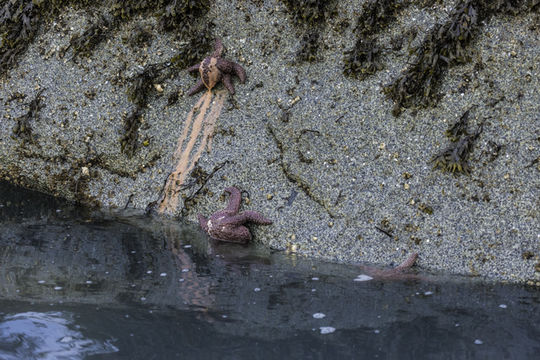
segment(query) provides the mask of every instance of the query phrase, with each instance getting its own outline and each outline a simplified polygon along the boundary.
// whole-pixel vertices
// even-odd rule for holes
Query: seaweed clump
[[[28,142],[33,142],[34,140],[32,132],[31,121],[39,118],[39,112],[44,106],[41,101],[41,95],[44,89],[39,91],[28,105],[29,107],[28,111],[23,115],[16,119],[16,123],[12,130],[13,131],[13,135],[22,139],[23,143]]]
[[[90,0],[11,0],[0,3],[0,74],[2,74],[15,65],[19,56],[26,50],[38,31],[43,21],[51,18],[57,14],[64,8],[71,5],[87,6],[92,3]]]
[[[130,20],[140,14],[152,14],[157,17],[161,30],[169,32],[174,31],[184,39],[188,39],[198,36],[199,29],[203,28],[207,30],[208,25],[200,21],[208,11],[210,4],[210,0],[103,0],[99,1],[83,0],[10,0],[1,2],[0,7],[0,74],[6,71],[17,63],[17,59],[27,48],[34,38],[44,20],[51,20],[65,8],[69,6],[76,6],[82,8],[101,5],[107,7],[107,14],[103,14],[81,34],[72,36],[69,47],[73,50],[73,55],[89,56],[97,45],[106,39],[108,35],[122,23]]]
[[[111,21],[104,16],[103,16],[98,19],[98,21],[89,26],[81,35],[77,35],[73,36],[70,40],[70,44],[68,49],[71,47],[75,55],[84,56],[90,56],[94,48],[105,39],[108,32],[111,27]]]
[[[130,113],[130,114],[125,116],[124,121],[124,133],[120,140],[121,147],[121,151],[129,156],[132,156],[137,148],[138,131],[142,122],[142,115],[140,109],[141,108],[137,108]]]
[[[344,75],[362,80],[366,77],[382,69],[382,65],[379,59],[381,54],[382,48],[373,36],[390,23],[394,21],[399,13],[413,2],[410,0],[371,0],[364,3],[354,31],[357,35],[357,39],[353,48],[346,51],[344,55],[344,64],[343,71]]]
[[[482,131],[482,125],[473,133],[468,133],[468,121],[470,109],[464,113],[456,123],[447,130],[446,134],[451,142],[444,150],[433,158],[434,168],[438,168],[444,171],[454,173],[470,173],[471,168],[468,164],[468,159],[475,143]]]
[[[297,61],[307,61],[311,62],[316,60],[319,47],[319,42],[320,32],[323,30],[328,18],[334,15],[335,1],[331,0],[282,0],[290,13],[296,26],[300,28],[302,33],[301,35],[300,48],[296,55]]]
[[[0,9],[0,68],[2,73],[15,64],[18,56],[27,48],[29,42],[35,35],[40,21],[39,10],[38,6],[31,0],[19,0],[15,1],[5,1],[3,5]]]
[[[353,77],[362,80],[382,69],[382,65],[379,61],[379,57],[381,53],[381,49],[378,45],[375,39],[359,37],[356,42],[353,48],[345,52],[343,72],[345,76]]]
[[[449,66],[467,62],[471,57],[471,52],[466,48],[474,37],[481,23],[495,13],[506,11],[514,13],[518,12],[525,0],[460,0],[452,11],[447,22],[436,26],[426,37],[422,44],[415,50],[415,58],[409,67],[405,70],[391,83],[384,88],[385,94],[395,102],[393,113],[397,117],[403,109],[414,106],[423,107],[434,104],[438,99],[437,90],[441,77]]]

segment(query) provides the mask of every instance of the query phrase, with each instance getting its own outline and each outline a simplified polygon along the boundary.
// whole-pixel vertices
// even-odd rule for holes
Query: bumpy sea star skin
[[[248,243],[251,239],[251,235],[249,229],[242,224],[249,222],[261,225],[267,225],[272,224],[272,221],[267,219],[259,213],[254,211],[249,211],[239,212],[241,200],[241,195],[240,190],[235,187],[229,187],[224,190],[230,194],[228,206],[224,210],[216,212],[208,219],[199,213],[198,217],[200,226],[212,238],[219,241],[238,243]]]
[[[223,81],[224,85],[231,94],[236,93],[230,76],[235,75],[239,78],[241,83],[244,83],[246,79],[246,74],[244,68],[240,65],[234,62],[220,58],[224,49],[220,39],[216,39],[215,49],[211,56],[207,57],[201,62],[188,68],[189,72],[199,71],[200,75],[200,78],[194,87],[189,90],[188,95],[193,95],[201,91],[206,88],[210,90],[220,81]]]

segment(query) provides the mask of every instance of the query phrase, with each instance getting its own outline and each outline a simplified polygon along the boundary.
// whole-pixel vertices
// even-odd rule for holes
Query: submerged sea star
[[[220,39],[216,39],[215,49],[211,56],[207,57],[201,62],[188,68],[188,71],[193,72],[198,70],[200,74],[200,78],[194,87],[189,90],[188,95],[193,95],[201,91],[205,88],[212,89],[221,79],[225,86],[231,94],[236,93],[230,76],[235,75],[240,79],[241,83],[245,83],[246,75],[244,68],[240,65],[234,62],[220,58],[224,49]]]
[[[229,187],[224,190],[230,194],[229,204],[224,210],[216,212],[208,219],[200,214],[198,216],[199,222],[202,229],[212,238],[221,241],[239,243],[246,243],[251,240],[251,235],[249,229],[243,225],[247,222],[251,222],[262,225],[267,225],[272,224],[272,221],[267,219],[259,213],[254,211],[249,211],[239,212],[241,200],[241,195],[240,190],[235,187]]]

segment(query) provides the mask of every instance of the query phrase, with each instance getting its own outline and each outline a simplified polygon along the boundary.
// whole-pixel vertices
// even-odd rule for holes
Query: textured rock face
[[[430,31],[452,20],[459,5],[475,6],[477,2],[456,1],[444,4],[417,1],[388,14],[369,18],[381,24],[364,29],[358,16],[370,9],[366,1],[338,2],[297,13],[287,2],[218,1],[212,2],[202,21],[216,24],[198,36],[164,32],[159,19],[140,13],[113,27],[89,54],[76,55],[73,37],[86,31],[98,20],[82,10],[65,8],[57,20],[43,24],[34,41],[2,78],[0,117],[0,175],[9,181],[52,194],[104,207],[145,209],[160,202],[165,181],[174,167],[173,153],[192,145],[199,157],[189,156],[192,165],[179,190],[182,201],[174,213],[195,221],[197,213],[212,213],[224,207],[223,189],[233,185],[248,192],[243,209],[257,210],[274,220],[273,226],[253,229],[254,239],[269,246],[336,261],[362,261],[384,263],[404,259],[409,252],[419,252],[419,264],[429,269],[486,276],[513,281],[539,281],[540,254],[539,187],[540,42],[537,7],[512,14],[502,10],[478,20],[467,40],[449,49],[463,48],[470,60],[460,64],[443,59],[434,95],[426,108],[400,108],[419,104],[398,96],[391,100],[387,86],[407,71],[421,50],[427,48]],[[240,63],[247,71],[247,84],[239,84],[216,121],[214,137],[205,137],[204,120],[199,130],[186,120],[197,100],[184,94],[197,81],[185,71],[175,70],[174,63],[203,39],[216,36],[222,38],[227,58]],[[450,147],[450,155],[460,153],[451,138],[468,151],[463,160],[470,173],[446,172],[433,168],[432,159]],[[469,109],[468,118],[459,131],[454,126]],[[478,133],[473,143],[463,145],[464,137]],[[359,64],[350,63],[350,54],[356,54]],[[186,130],[188,142],[177,143]]]

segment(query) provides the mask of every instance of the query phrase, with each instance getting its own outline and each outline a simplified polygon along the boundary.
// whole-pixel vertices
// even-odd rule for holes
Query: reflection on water
[[[57,312],[40,313],[36,312],[26,312],[13,315],[0,316],[0,359],[6,360],[37,359],[53,360],[58,359],[82,359],[89,355],[118,352],[117,348],[108,341],[102,342],[87,338],[73,324],[72,314]]]
[[[468,279],[444,278],[422,273],[418,279],[388,282],[371,278],[360,267],[323,263],[292,257],[251,246],[244,247],[233,244],[211,245],[197,228],[170,221],[133,216],[106,215],[41,195],[16,189],[0,183],[0,359],[59,357],[62,351],[73,351],[65,358],[118,359],[193,359],[360,358],[428,359],[433,358],[533,358],[540,350],[540,294],[537,288],[482,283]]]

